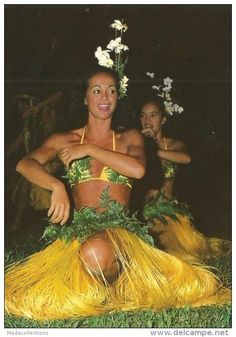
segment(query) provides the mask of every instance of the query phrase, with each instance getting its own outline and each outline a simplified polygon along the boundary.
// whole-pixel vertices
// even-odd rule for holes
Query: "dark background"
[[[160,78],[173,77],[179,104],[185,108],[181,116],[171,118],[167,123],[171,136],[184,139],[192,156],[192,164],[180,168],[176,188],[176,194],[180,200],[187,202],[191,207],[196,227],[207,235],[215,235],[227,238],[231,237],[231,25],[231,5],[5,5],[5,141],[7,145],[16,133],[16,117],[11,107],[13,98],[16,94],[26,92],[45,97],[56,88],[63,90],[79,77],[81,72],[95,61],[94,52],[99,45],[104,49],[109,41],[114,38],[114,31],[108,27],[116,19],[123,19],[128,26],[128,30],[124,35],[123,42],[129,46],[126,74],[130,79],[128,90],[129,98],[133,105],[134,111],[138,113],[137,107],[140,98],[150,84],[145,74],[148,71],[154,71]]]

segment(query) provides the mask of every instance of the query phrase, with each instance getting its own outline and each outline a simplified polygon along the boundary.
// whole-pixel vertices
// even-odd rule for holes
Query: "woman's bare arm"
[[[157,156],[162,159],[167,160],[180,164],[189,164],[191,161],[191,157],[186,148],[186,147],[183,142],[179,141],[174,141],[173,144],[170,149],[165,149],[159,148],[157,151]]]
[[[19,161],[17,165],[16,170],[24,176],[29,181],[52,192],[51,199],[51,204],[48,212],[48,216],[51,216],[51,221],[56,223],[60,222],[62,225],[68,220],[69,216],[69,200],[64,184],[59,180],[49,173],[44,169],[43,165],[55,158],[61,147],[59,144],[63,143],[61,136],[56,135],[51,137],[38,149],[34,151]]]
[[[73,160],[85,157],[86,156],[90,156],[95,159],[119,173],[128,177],[139,179],[142,178],[145,172],[145,165],[144,144],[143,137],[138,130],[131,130],[130,131],[126,131],[122,137],[122,141],[127,149],[127,153],[123,153],[115,151],[108,150],[101,147],[93,144],[76,145],[65,149],[60,153],[60,157],[63,162],[67,165]]]

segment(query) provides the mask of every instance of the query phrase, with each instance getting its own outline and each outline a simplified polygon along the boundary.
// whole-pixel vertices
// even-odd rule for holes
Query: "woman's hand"
[[[75,144],[77,145],[72,145],[63,149],[64,150],[60,151],[58,155],[63,164],[68,167],[71,161],[78,159],[80,159],[87,156],[88,154],[87,149],[88,151],[88,144],[83,145],[81,144]]]
[[[154,130],[153,129],[149,127],[150,128],[145,128],[141,131],[144,136],[146,137],[153,138],[151,139],[156,140],[156,134]]]
[[[64,185],[60,182],[59,182],[53,187],[51,197],[51,203],[50,207],[48,211],[48,217],[51,217],[50,220],[53,223],[60,223],[61,225],[65,224],[69,217],[70,206],[70,202]]]

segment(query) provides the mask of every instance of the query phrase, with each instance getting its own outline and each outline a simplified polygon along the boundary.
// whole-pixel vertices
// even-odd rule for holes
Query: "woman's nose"
[[[105,92],[102,92],[102,98],[107,99],[108,96],[107,91],[103,91]]]
[[[150,120],[149,116],[145,116],[145,124],[148,125],[150,124]]]

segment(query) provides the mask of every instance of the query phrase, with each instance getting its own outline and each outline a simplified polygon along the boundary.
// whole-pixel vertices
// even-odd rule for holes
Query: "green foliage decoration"
[[[66,243],[76,238],[80,242],[84,242],[89,237],[103,230],[113,228],[123,228],[131,232],[136,234],[149,244],[154,245],[153,238],[148,233],[148,229],[151,225],[144,225],[137,218],[136,213],[131,214],[127,207],[114,200],[110,199],[108,189],[105,189],[102,194],[100,200],[99,211],[98,213],[97,208],[83,207],[79,211],[74,211],[72,223],[68,226],[67,224],[63,226],[50,224],[44,231],[43,238],[52,241],[56,240],[58,238],[63,239]]]
[[[167,216],[171,218],[176,221],[179,221],[178,216],[178,215],[185,216],[189,218],[189,220],[193,220],[192,214],[191,214],[189,210],[189,206],[185,203],[179,202],[176,199],[170,200],[165,197],[164,192],[160,191],[159,191],[155,197],[149,199],[146,203],[143,210],[143,215],[145,219],[149,220],[154,219],[158,219],[163,223],[167,225],[167,221],[165,217]]]
[[[127,177],[123,176],[118,173],[114,171],[109,168],[107,168],[106,167],[105,172],[110,182],[112,182],[118,184],[122,184],[127,185],[129,183],[129,179]]]
[[[71,185],[73,185],[79,181],[87,180],[90,178],[90,174],[89,170],[91,166],[90,160],[91,162],[91,157],[86,157],[79,160],[73,162],[71,166],[68,168],[66,168],[66,175],[62,177],[68,179],[68,180]]]
[[[165,160],[164,163],[163,172],[164,170],[164,175],[166,179],[173,179],[175,175],[176,169],[177,171],[178,166],[177,164],[167,160]]]

